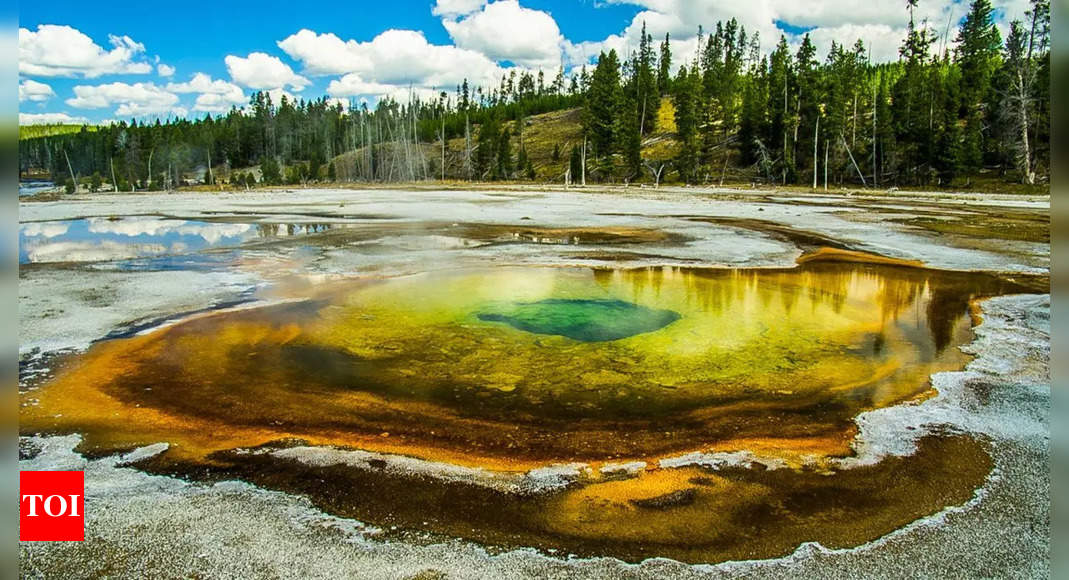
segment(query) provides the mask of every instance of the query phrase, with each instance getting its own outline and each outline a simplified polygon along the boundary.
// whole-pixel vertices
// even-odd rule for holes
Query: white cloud
[[[242,105],[246,104],[246,100],[242,94],[242,98],[235,98],[231,95],[224,95],[212,93],[205,93],[198,96],[195,100],[193,110],[196,111],[214,113],[224,113],[236,106],[240,108]]]
[[[372,67],[368,47],[369,43],[359,43],[353,40],[343,41],[333,33],[318,34],[311,30],[303,29],[276,44],[292,58],[301,62],[308,74],[340,74],[357,71],[369,71]]]
[[[190,80],[184,83],[170,83],[166,85],[166,90],[177,93],[211,93],[222,94],[230,92],[234,89],[241,90],[237,85],[223,80],[213,80],[210,75],[198,72],[193,75]]]
[[[132,116],[162,115],[172,113],[180,117],[188,113],[185,109],[178,106],[179,98],[176,94],[158,86],[153,83],[137,83],[131,84],[120,82],[113,83],[92,86],[81,85],[74,87],[75,97],[65,100],[69,106],[86,109],[103,108],[116,105],[115,114],[121,117]]]
[[[88,118],[77,116],[72,116],[66,113],[19,113],[19,126],[33,125],[56,124],[89,124]]]
[[[152,71],[151,64],[133,60],[146,49],[144,45],[136,42],[128,36],[109,35],[109,41],[113,48],[106,51],[89,37],[71,26],[42,24],[34,31],[24,28],[19,29],[19,48],[18,52],[19,72],[26,75],[52,77],[57,76],[94,78],[106,74],[145,74]]]
[[[555,69],[560,65],[562,38],[558,25],[549,13],[522,7],[517,0],[501,0],[486,5],[481,11],[461,19],[444,19],[443,24],[458,47],[479,52],[496,61],[510,61],[518,65],[532,68]]]
[[[357,73],[350,73],[339,79],[332,80],[327,87],[327,93],[333,97],[344,97],[366,95],[382,95],[396,90],[397,86],[377,83],[365,82]]]
[[[899,29],[883,24],[845,24],[834,27],[818,27],[810,32],[811,40],[818,50],[818,54],[825,54],[830,48],[832,41],[851,47],[857,39],[862,39],[874,62],[884,62],[898,60],[899,50],[906,33],[905,29]]]
[[[209,75],[204,73],[195,73],[189,82],[181,83],[170,83],[165,87],[169,91],[180,94],[189,93],[200,93],[195,101],[193,111],[219,113],[228,111],[234,106],[242,106],[248,101],[244,92],[238,85],[219,79],[214,81]]]
[[[234,82],[252,89],[272,89],[288,87],[295,91],[301,91],[311,83],[305,77],[295,74],[292,69],[278,58],[261,52],[254,52],[244,58],[232,55],[228,55],[225,59],[227,69]]]
[[[363,97],[370,96],[382,98],[390,98],[401,103],[409,102],[412,97],[417,97],[425,102],[438,99],[439,90],[434,88],[394,84],[383,84],[363,81],[357,73],[351,73],[339,79],[331,81],[326,90],[333,98],[329,99],[330,103],[344,102],[344,108],[348,108],[348,97]],[[368,102],[365,97],[361,102]]]
[[[310,74],[341,74],[354,73],[358,75],[347,82],[351,85],[361,81],[374,85],[388,85],[394,88],[411,86],[424,88],[443,87],[451,89],[467,78],[471,83],[487,85],[498,81],[503,69],[481,53],[452,46],[430,44],[421,32],[406,30],[387,30],[368,42],[343,41],[334,34],[318,34],[310,30],[302,30],[277,43],[289,56],[301,62]],[[332,96],[345,96],[340,91]]]
[[[437,0],[432,11],[435,16],[450,17],[462,16],[476,12],[486,4],[487,0]]]
[[[200,237],[210,244],[215,244],[225,238],[242,236],[251,230],[252,226],[248,224],[203,224],[191,222],[153,218],[139,218],[135,217],[118,220],[111,220],[103,218],[89,218],[89,231],[93,233],[118,235],[132,237],[147,236],[158,237],[174,234],[196,236]]]
[[[43,102],[56,95],[53,89],[47,84],[28,79],[19,84],[19,102],[26,101]]]
[[[162,63],[157,64],[157,72],[159,76],[164,77],[170,77],[174,75],[175,71],[175,67]]]
[[[21,226],[21,234],[26,237],[40,237],[51,238],[60,236],[66,234],[70,226],[70,222],[35,222]]]
[[[66,241],[47,243],[26,243],[26,248],[28,260],[33,263],[64,262],[87,262],[116,260],[163,254],[167,252],[167,247],[161,244],[126,244],[108,240],[97,242]]]

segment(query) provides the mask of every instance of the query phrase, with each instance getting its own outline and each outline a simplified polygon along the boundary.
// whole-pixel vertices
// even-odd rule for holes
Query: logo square
[[[20,524],[19,541],[84,541],[84,473],[80,471],[20,471],[20,503],[19,508]]]

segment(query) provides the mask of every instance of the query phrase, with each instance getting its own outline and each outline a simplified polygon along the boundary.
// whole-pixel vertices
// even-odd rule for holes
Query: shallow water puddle
[[[327,510],[378,524],[454,535],[502,546],[533,546],[632,559],[660,555],[698,562],[779,555],[809,539],[843,547],[870,540],[925,515],[967,500],[990,468],[981,444],[961,437],[928,437],[916,455],[855,469],[837,469],[832,459],[849,455],[858,412],[928,397],[931,373],[962,367],[966,360],[956,347],[971,339],[970,301],[978,297],[1029,291],[1047,282],[879,264],[809,262],[790,270],[743,270],[498,268],[357,281],[328,286],[299,302],[204,316],[145,335],[100,343],[32,396],[40,401],[21,407],[22,432],[83,432],[83,450],[97,454],[167,440],[172,448],[144,465],[158,471],[239,476],[266,486],[305,493]],[[785,468],[658,468],[658,460],[691,452],[749,451]],[[351,460],[345,448],[422,459],[421,470],[410,472],[381,460]],[[555,478],[547,465],[583,463]],[[317,446],[333,446],[338,455],[312,454]]]
[[[124,217],[120,218],[99,218],[23,223],[19,229],[19,263],[131,261],[134,265],[133,269],[147,269],[146,260],[153,259],[158,260],[160,269],[180,268],[187,263],[172,257],[214,248],[234,247],[253,239],[301,235],[320,232],[330,228],[332,224],[288,224],[209,222],[153,217]]]

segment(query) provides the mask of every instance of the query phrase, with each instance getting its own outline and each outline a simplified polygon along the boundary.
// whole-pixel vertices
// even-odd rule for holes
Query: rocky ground
[[[20,203],[23,245],[32,247],[19,271],[22,388],[34,388],[68,352],[78,352],[102,337],[138,332],[205,309],[271,301],[279,288],[299,288],[342,276],[385,276],[473,265],[537,265],[749,267],[791,267],[802,253],[824,246],[863,251],[947,269],[1043,274],[1049,270],[1049,198],[974,194],[814,194],[680,189],[578,192],[517,190],[481,191],[308,190],[215,194],[98,195],[61,201]],[[976,357],[964,371],[933,376],[939,395],[920,404],[888,408],[859,416],[858,458],[909,453],[922,433],[941,430],[971,434],[987,444],[996,468],[971,502],[948,509],[864,546],[838,551],[807,543],[785,559],[696,566],[660,559],[630,565],[610,558],[584,559],[525,550],[494,553],[460,540],[436,543],[377,540],[376,529],[320,513],[306,500],[236,482],[205,484],[146,474],[124,464],[165,449],[161,444],[122,456],[87,459],[72,451],[79,438],[22,435],[20,469],[85,469],[87,490],[87,541],[83,543],[28,543],[20,545],[22,574],[29,577],[129,576],[447,578],[544,577],[1044,577],[1049,575],[1049,296],[1021,295],[984,300],[976,341],[966,348]],[[228,239],[239,223],[268,232],[190,254],[174,244],[149,253],[154,258],[193,255],[190,260],[130,262],[130,248],[103,244],[91,237],[71,241],[56,233],[66,220],[94,220],[90,229],[115,235],[161,235],[181,219],[206,240]],[[79,262],[55,261],[63,256],[81,256]]]

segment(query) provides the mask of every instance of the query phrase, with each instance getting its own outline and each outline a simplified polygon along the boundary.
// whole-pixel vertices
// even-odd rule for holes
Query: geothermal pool
[[[992,469],[982,443],[956,433],[924,437],[914,455],[849,466],[858,413],[930,398],[932,373],[963,368],[968,359],[957,347],[972,340],[974,299],[1044,289],[1045,278],[941,271],[846,255],[847,261],[810,261],[790,269],[506,267],[462,268],[406,276],[336,280],[282,296],[274,304],[203,314],[142,334],[101,342],[67,364],[21,411],[23,432],[82,433],[81,451],[97,456],[166,441],[169,450],[139,463],[146,470],[198,479],[238,477],[264,487],[303,494],[329,513],[358,519],[415,541],[458,536],[498,549],[524,547],[633,561],[657,555],[701,563],[782,556],[808,540],[843,548],[870,541],[944,507],[966,502]]]

